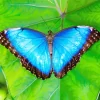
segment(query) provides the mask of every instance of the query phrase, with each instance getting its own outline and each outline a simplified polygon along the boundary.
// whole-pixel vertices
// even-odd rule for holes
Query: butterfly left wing
[[[36,74],[37,77],[39,77],[43,79],[50,77],[52,69],[51,66],[51,62],[50,55],[48,47],[48,42],[45,35],[37,31],[25,28],[15,28],[13,29],[9,29],[5,31],[1,32],[0,36],[0,40],[1,44],[8,48],[13,54],[19,58],[20,58],[21,61],[23,66],[27,68],[26,69],[30,70],[32,73]]]
[[[91,27],[85,26],[77,26],[79,27],[74,27],[67,29],[65,29],[59,32],[59,33],[54,36],[53,43],[53,47],[52,60],[53,70],[56,77],[60,78],[64,76],[68,71],[69,70],[70,70],[75,66],[78,61],[79,63],[80,56],[95,42],[100,39],[100,33]]]

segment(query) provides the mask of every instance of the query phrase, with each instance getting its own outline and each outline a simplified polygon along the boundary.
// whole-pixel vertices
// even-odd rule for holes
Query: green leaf
[[[67,75],[63,78],[62,79],[58,79],[52,74],[51,78],[45,80],[39,79],[37,79],[35,75],[32,74],[21,65],[20,60],[10,53],[10,51],[1,45],[0,46],[0,65],[3,71],[3,73],[5,77],[6,82],[8,91],[8,95],[6,95],[6,100],[96,100],[97,97],[100,90],[100,41],[99,41],[93,45],[81,58],[80,62],[77,65],[73,70],[69,71]],[[1,31],[8,28],[17,27],[26,27],[34,29],[44,33],[47,34],[48,30],[53,30],[54,34],[64,28],[65,28],[78,25],[88,25],[94,27],[100,31],[100,1],[98,0],[45,0],[15,0],[17,1],[11,0],[1,0],[0,3],[0,31]]]
[[[4,100],[6,97],[7,93],[8,93],[6,84],[4,76],[0,67],[0,100]]]
[[[5,87],[1,87],[0,85],[0,100],[4,100],[6,97],[7,93],[7,89]]]

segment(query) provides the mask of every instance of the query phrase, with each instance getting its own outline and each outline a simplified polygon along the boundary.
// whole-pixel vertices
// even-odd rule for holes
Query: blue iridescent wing
[[[74,27],[67,29],[65,29],[59,32],[54,37],[52,42],[50,42],[54,44],[51,47],[53,48],[52,55],[52,59],[50,58],[50,54],[48,44],[48,42],[45,36],[39,32],[34,30],[23,28],[19,28],[11,29],[4,31],[0,32],[0,44],[4,45],[7,48],[16,56],[21,60],[23,66],[25,67],[33,73],[36,74],[37,77],[41,77],[43,79],[50,77],[52,71],[52,67],[53,65],[53,70],[56,77],[60,78],[62,77],[66,74],[68,70],[72,69],[72,67],[76,65],[76,64],[79,60],[81,55],[95,42],[100,39],[100,32],[98,35],[98,31],[90,27],[82,26],[78,27]]]
[[[24,66],[33,73],[36,74],[37,77],[42,77],[40,78],[44,79],[48,77],[50,77],[51,69],[52,69],[51,66],[51,62],[50,55],[48,47],[48,43],[46,38],[45,35],[41,34],[40,32],[29,29],[23,28],[17,28],[13,29],[10,29],[5,32],[6,37],[10,42],[11,46],[9,47],[10,51],[11,51],[17,56],[20,58],[23,65]]]
[[[97,34],[98,32],[92,28],[91,27],[83,26],[77,26],[79,27],[74,27],[67,29],[65,29],[61,31],[57,34],[54,36],[53,43],[53,49],[52,60],[53,70],[56,77],[60,78],[64,76],[67,72],[68,70],[72,69],[72,67],[76,65],[76,64],[79,60],[81,55],[95,42],[99,39],[100,39],[100,34]]]

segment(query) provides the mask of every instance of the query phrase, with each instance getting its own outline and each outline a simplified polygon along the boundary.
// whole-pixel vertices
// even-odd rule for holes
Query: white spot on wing
[[[4,31],[5,35],[6,34],[8,30],[14,31],[17,30],[22,29],[20,27],[18,28],[10,28]]]
[[[91,32],[93,29],[93,27],[90,27]]]
[[[7,30],[13,30],[11,31],[15,30],[13,31],[21,29],[20,27],[18,28],[10,28]]]
[[[82,28],[86,28],[86,27],[90,29],[92,32],[93,28],[94,27],[86,26],[76,26]]]
[[[4,30],[4,34],[8,33],[7,32],[7,30]]]

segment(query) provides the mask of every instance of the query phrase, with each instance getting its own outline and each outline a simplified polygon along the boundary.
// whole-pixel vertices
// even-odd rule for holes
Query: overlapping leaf
[[[59,100],[96,100],[97,97],[100,90],[100,41],[99,41],[90,48],[82,57],[80,61],[74,69],[69,72],[68,73],[63,79],[58,79],[53,76],[49,79],[45,80],[37,79],[35,75],[32,74],[24,68],[22,67],[20,62],[18,58],[14,57],[14,55],[9,52],[9,50],[4,47],[0,45],[0,65],[3,71],[6,81],[6,83],[8,87],[8,95],[6,96],[6,100]],[[1,0],[0,3],[0,31],[8,28],[15,27],[27,27],[46,33],[50,30],[51,30],[55,33],[59,31],[63,28],[66,28],[71,26],[80,25],[87,25],[92,26],[100,30],[100,1],[98,0],[88,0],[90,1],[84,0],[43,0],[41,3],[41,0],[7,0],[5,3],[5,0]],[[62,15],[65,14],[64,16]]]

